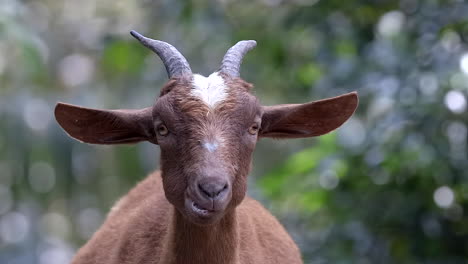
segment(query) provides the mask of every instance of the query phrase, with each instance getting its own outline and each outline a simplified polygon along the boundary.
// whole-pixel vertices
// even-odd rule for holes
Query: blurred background
[[[298,103],[334,96],[355,90],[360,94],[360,105],[354,117],[338,130],[320,138],[282,141],[265,139],[258,143],[249,184],[250,194],[259,200],[281,220],[301,248],[305,263],[362,263],[464,263],[468,262],[468,170],[467,153],[468,37],[468,3],[456,0],[255,0],[140,1],[84,0],[0,0],[0,264],[67,264],[74,253],[99,227],[113,203],[146,175],[158,167],[159,149],[148,142],[130,146],[95,146],[82,144],[67,137],[52,117],[54,105],[58,101],[99,108],[142,108],[152,104],[167,79],[165,70],[158,57],[131,37],[129,31],[134,29],[150,37],[172,43],[186,56],[195,72],[207,75],[217,69],[226,50],[240,39],[256,39],[259,45],[245,57],[242,69],[242,78],[256,85],[255,92],[263,104]]]

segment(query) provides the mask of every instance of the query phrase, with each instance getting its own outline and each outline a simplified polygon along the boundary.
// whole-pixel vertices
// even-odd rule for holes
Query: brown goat
[[[279,105],[270,107],[262,106],[250,92],[252,85],[239,78],[239,69],[244,54],[255,46],[255,41],[241,41],[231,48],[224,57],[220,70],[207,77],[193,74],[185,58],[172,46],[164,42],[150,39],[133,31],[130,33],[143,44],[157,53],[164,63],[170,79],[153,106],[139,110],[98,110],[60,103],[56,106],[55,115],[58,122],[71,137],[87,143],[106,144],[135,143],[141,141],[148,141],[161,146],[161,172],[155,172],[142,181],[116,204],[101,227],[84,247],[79,250],[72,263],[77,264],[132,263],[209,263],[272,263],[291,264],[302,263],[298,248],[279,222],[255,200],[245,197],[252,153],[259,137],[290,138],[312,137],[328,133],[343,124],[355,111],[358,102],[357,93],[352,93],[324,100],[302,104]]]

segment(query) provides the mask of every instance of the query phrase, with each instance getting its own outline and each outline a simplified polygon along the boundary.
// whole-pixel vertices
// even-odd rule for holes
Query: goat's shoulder
[[[164,195],[163,190],[161,176],[159,171],[155,171],[149,175],[135,186],[124,196],[117,201],[111,209],[109,213],[107,219],[112,218],[116,215],[123,214],[128,215],[130,211],[134,211],[143,206],[147,203],[147,201],[155,198],[159,198]]]
[[[135,258],[144,261],[139,263],[146,263],[145,259],[152,256],[152,261],[159,256],[154,256],[163,245],[162,239],[167,230],[170,209],[170,205],[164,197],[161,180],[159,172],[155,172],[148,176],[131,190],[114,205],[103,224],[92,237],[79,251],[74,259],[74,263],[133,263]],[[148,234],[156,234],[159,236],[148,236]],[[152,252],[146,252],[152,249]]]
[[[241,252],[247,254],[251,253],[263,256],[261,263],[292,263],[290,264],[302,263],[299,250],[285,229],[276,218],[257,201],[247,196],[238,208],[239,223],[241,228],[240,237],[241,241]]]

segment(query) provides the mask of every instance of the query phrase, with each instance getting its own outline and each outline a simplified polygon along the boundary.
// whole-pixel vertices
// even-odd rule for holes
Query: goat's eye
[[[169,132],[169,131],[165,125],[162,124],[158,126],[157,130],[158,134],[162,136],[166,136]]]
[[[258,124],[254,124],[249,128],[248,132],[252,135],[256,135],[257,134],[259,129],[259,125]]]

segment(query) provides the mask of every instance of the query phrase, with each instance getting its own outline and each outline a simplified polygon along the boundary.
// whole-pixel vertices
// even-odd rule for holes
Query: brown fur
[[[181,263],[203,264],[218,263],[240,263],[244,264],[271,263],[286,263],[291,264],[302,263],[299,251],[297,247],[281,225],[273,216],[256,201],[249,197],[245,198],[237,208],[227,215],[218,224],[211,226],[199,226],[189,223],[165,198],[162,186],[160,172],[155,172],[140,183],[116,204],[103,225],[94,235],[90,241],[79,251],[72,263],[77,264],[91,264],[114,263],[126,264]]]

